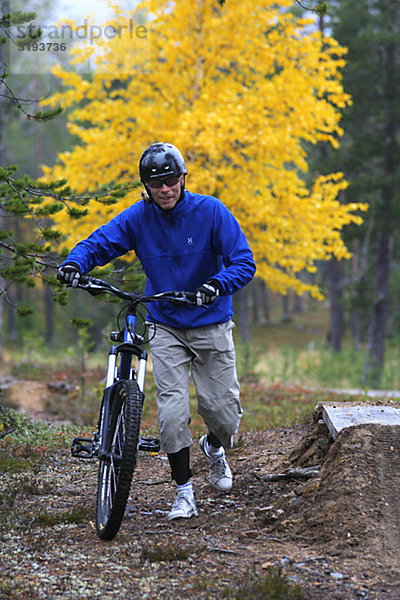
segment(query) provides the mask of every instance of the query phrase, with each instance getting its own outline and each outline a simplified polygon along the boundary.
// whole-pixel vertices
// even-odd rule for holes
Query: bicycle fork
[[[130,341],[129,336],[131,335],[128,330],[128,336],[125,334],[127,340],[117,346],[111,346],[109,351],[108,358],[106,376],[106,384],[103,395],[100,417],[97,431],[93,439],[81,438],[74,438],[71,448],[72,456],[85,459],[91,458],[97,455],[100,460],[107,457],[110,442],[107,438],[108,426],[110,418],[112,401],[116,394],[113,394],[114,388],[121,380],[128,379],[135,379],[144,400],[144,387],[147,363],[148,353],[144,350]],[[147,438],[141,437],[138,449],[155,453],[159,452],[160,446],[159,438]],[[136,355],[138,359],[137,372],[132,368],[132,355]],[[121,365],[117,366],[117,358],[120,353],[121,357],[120,364]]]

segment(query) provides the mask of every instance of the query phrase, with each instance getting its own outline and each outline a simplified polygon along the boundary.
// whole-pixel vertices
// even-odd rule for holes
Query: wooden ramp
[[[334,440],[341,430],[352,426],[364,424],[395,425],[400,425],[400,408],[386,405],[370,405],[366,404],[360,405],[356,405],[349,403],[337,403],[334,405],[323,404],[323,418]]]

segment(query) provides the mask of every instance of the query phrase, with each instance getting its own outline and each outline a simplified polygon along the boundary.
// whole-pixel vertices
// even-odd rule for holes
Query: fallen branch
[[[2,439],[14,431],[15,431],[16,428],[13,428],[5,432],[0,434],[0,439]]]
[[[152,486],[155,485],[159,485],[163,484],[170,483],[170,479],[161,479],[163,480],[149,481],[143,480],[139,480],[135,483],[139,484]]]
[[[294,480],[307,480],[317,476],[319,472],[321,467],[320,465],[304,468],[296,468],[290,469],[286,472],[282,473],[278,473],[268,474],[261,477],[256,475],[257,478],[263,481],[267,481]]]
[[[207,551],[210,552],[218,552],[228,554],[233,554],[235,555],[240,554],[237,551],[225,549],[220,547],[213,547],[207,546]]]

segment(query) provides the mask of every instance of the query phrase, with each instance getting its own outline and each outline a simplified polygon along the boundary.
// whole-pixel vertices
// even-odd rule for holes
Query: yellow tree
[[[236,215],[249,239],[256,258],[259,275],[276,291],[285,292],[289,287],[318,295],[318,290],[299,281],[295,275],[304,269],[313,270],[315,261],[335,256],[339,259],[350,256],[339,235],[344,225],[359,222],[359,204],[342,205],[337,198],[346,185],[340,173],[316,178],[308,189],[304,175],[308,167],[305,145],[329,142],[335,146],[340,135],[340,112],[350,101],[342,88],[340,76],[344,52],[332,38],[324,37],[310,27],[309,21],[296,18],[289,10],[293,0],[261,0],[250,3],[234,0],[220,7],[215,0],[175,1],[155,0],[141,3],[134,13],[126,13],[115,5],[114,39],[102,39],[96,47],[90,43],[76,52],[76,62],[86,60],[91,53],[96,66],[90,79],[59,68],[54,70],[67,89],[52,100],[74,107],[68,128],[81,140],[72,152],[60,154],[60,163],[46,174],[53,177],[66,177],[78,193],[106,182],[136,179],[139,156],[147,145],[156,141],[170,141],[180,148],[187,160],[189,173],[186,187],[194,191],[218,196]],[[138,198],[138,192],[128,195],[115,206],[103,206],[93,201],[89,206],[89,215],[68,232],[67,246],[70,246]],[[57,218],[67,221],[61,212]]]

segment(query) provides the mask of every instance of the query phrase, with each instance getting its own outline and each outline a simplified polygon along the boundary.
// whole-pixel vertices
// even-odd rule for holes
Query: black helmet
[[[180,151],[173,145],[169,143],[154,143],[147,148],[143,153],[140,159],[139,166],[139,172],[141,181],[145,183],[154,179],[167,176],[178,176],[182,174],[187,175],[187,169],[183,157]]]

